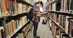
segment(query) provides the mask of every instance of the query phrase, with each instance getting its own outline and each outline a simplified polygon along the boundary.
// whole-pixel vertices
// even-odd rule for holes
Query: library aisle
[[[44,25],[42,24],[42,20],[45,18],[41,17],[40,20],[39,25],[38,23],[37,35],[38,36],[41,38],[53,38],[51,33],[50,30],[48,23]],[[30,38],[33,38],[33,34],[32,33],[32,37]],[[32,32],[33,33],[33,29]]]
[[[40,36],[40,38],[53,38],[51,32],[50,34],[50,29],[48,23],[44,25],[42,23],[42,19],[43,21],[44,17],[42,17],[41,16],[40,21],[38,25],[37,36]]]

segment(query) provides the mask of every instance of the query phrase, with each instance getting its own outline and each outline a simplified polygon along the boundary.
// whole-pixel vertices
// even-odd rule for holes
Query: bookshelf
[[[45,12],[49,12],[57,14],[69,16],[73,16],[73,14],[69,13],[71,12],[67,12],[55,11],[47,11]]]
[[[28,38],[30,36],[30,33],[29,33],[30,29],[32,28],[31,25],[29,25],[30,24],[30,20],[29,19],[27,19],[27,15],[29,11],[33,7],[33,4],[31,4],[31,2],[33,3],[33,0],[30,1],[28,0],[28,1],[27,0],[0,0],[0,38],[17,38],[18,36],[21,38],[21,37],[23,38],[28,35]],[[26,27],[29,27],[29,28],[27,28],[29,30],[25,32],[28,32],[25,35],[22,33],[22,29],[26,28]],[[1,28],[3,28],[2,30]],[[24,35],[24,36],[23,35]]]
[[[47,17],[51,20],[52,20],[52,22],[56,24],[57,27],[64,31],[63,27],[62,27],[51,18]]]
[[[73,26],[72,28],[73,24],[72,25],[73,21],[73,18],[72,20],[73,16],[73,10],[72,5],[73,7],[72,0],[49,0],[50,4],[49,2],[48,5],[46,7],[46,11],[44,12],[48,12],[48,17],[50,29],[51,33],[52,31],[53,38],[73,38],[73,33],[72,35],[73,32],[73,28],[72,30]],[[69,19],[70,18],[72,19]]]
[[[25,33],[24,37],[26,37],[29,32],[30,32],[33,25],[32,24],[29,26],[29,30],[28,28],[27,33]]]
[[[29,23],[29,21],[28,21],[23,25],[18,27],[18,28],[15,32],[10,35],[7,36],[7,38],[11,38],[13,36],[17,33],[19,33],[17,32],[28,25],[25,25]]]
[[[52,22],[56,24],[55,26],[62,30],[67,36],[69,36],[69,38],[71,37],[71,36],[66,33],[64,29],[61,25],[58,25],[60,24],[55,22],[55,21],[48,17]]]
[[[26,4],[30,6],[34,6],[30,3],[29,3],[25,0],[15,0],[19,3]],[[10,0],[12,1],[14,0]]]
[[[33,7],[33,5],[25,1],[21,0],[16,0],[16,3],[26,4],[27,5]],[[22,12],[13,14],[3,15],[2,13],[0,18],[7,16],[13,16],[24,13]],[[7,3],[13,2],[15,0],[9,0],[11,1],[7,0]],[[2,3],[0,3],[1,5],[1,14],[4,10],[2,12],[3,6],[2,8]],[[8,11],[12,12],[10,10]],[[27,10],[26,13],[28,12]],[[13,8],[9,8],[11,9]],[[3,4],[4,6],[4,3]],[[21,7],[20,6],[20,8],[21,8]],[[18,8],[17,7],[17,9],[18,9]],[[6,9],[5,8],[5,10],[6,10]]]

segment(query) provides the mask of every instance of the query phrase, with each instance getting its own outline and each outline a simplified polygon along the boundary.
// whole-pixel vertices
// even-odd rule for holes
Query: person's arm
[[[27,18],[30,20],[32,20],[33,16],[33,8],[31,8],[27,15]]]

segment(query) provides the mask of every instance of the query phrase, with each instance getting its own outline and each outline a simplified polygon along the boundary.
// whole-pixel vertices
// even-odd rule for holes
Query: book
[[[70,25],[69,30],[69,34],[72,38],[73,36],[73,20],[70,20],[70,23],[69,27]]]
[[[68,35],[69,26],[69,22],[68,18],[70,17],[66,16],[65,26],[66,24],[65,29],[65,31]]]
[[[64,0],[61,0],[61,11],[64,11]]]
[[[11,27],[10,23],[11,21],[7,23],[8,30],[7,28],[8,32],[8,35],[11,35],[12,31],[11,33]]]
[[[49,9],[51,12],[52,8],[52,4],[49,5]]]
[[[8,24],[6,24],[5,29],[5,33],[7,37],[8,34]]]
[[[18,13],[22,13],[22,3],[18,3]]]
[[[53,4],[52,5],[52,11],[56,11],[56,3],[55,3]]]
[[[67,4],[67,0],[63,0],[64,2],[64,10],[62,11],[66,12]]]
[[[10,26],[10,33],[12,34],[14,31],[14,26],[12,25],[14,25],[12,20],[11,19]]]
[[[4,34],[3,27],[0,27],[0,38],[4,38],[5,37]]]
[[[0,16],[2,16],[2,12],[1,14],[2,10],[1,12],[2,9],[1,4],[1,0],[0,1]]]
[[[15,7],[15,11],[14,11],[16,15],[17,13],[17,4],[16,0],[13,0],[13,3]]]
[[[56,11],[60,11],[61,9],[61,0],[57,0],[56,5]]]
[[[73,0],[70,0],[70,10],[73,10],[73,3],[72,5]]]
[[[5,11],[6,15],[10,15],[9,10],[9,0],[5,0]]]
[[[67,6],[66,11],[69,12],[70,10],[70,0],[67,0],[67,4],[66,8]]]
[[[15,6],[13,2],[11,0],[10,3],[10,13],[11,15],[15,13]]]
[[[2,10],[2,15],[5,16],[6,14],[5,2],[5,0],[1,0],[1,4]]]
[[[27,12],[29,7],[25,4],[23,4],[22,7],[22,12]]]
[[[56,35],[59,35],[59,28],[57,26],[56,31]]]

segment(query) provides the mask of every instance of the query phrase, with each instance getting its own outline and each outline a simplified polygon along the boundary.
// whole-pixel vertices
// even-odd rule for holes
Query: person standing
[[[37,32],[38,24],[40,20],[40,17],[35,14],[40,13],[38,11],[40,7],[43,7],[43,2],[41,1],[39,1],[35,3],[35,6],[31,9],[30,10],[30,11],[27,17],[31,20],[32,20],[34,28],[33,32],[34,38],[38,37],[37,36]]]

